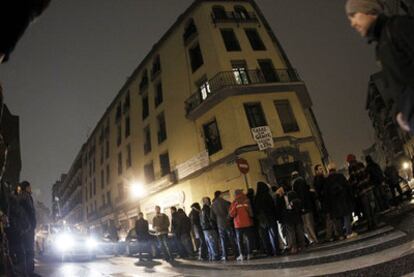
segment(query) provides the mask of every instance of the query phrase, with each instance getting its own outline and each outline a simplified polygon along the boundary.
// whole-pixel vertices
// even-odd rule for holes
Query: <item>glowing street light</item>
[[[410,166],[411,165],[407,162],[404,162],[402,165],[402,166],[404,170],[408,170]]]
[[[147,193],[145,188],[143,184],[139,182],[132,182],[130,186],[130,191],[133,198],[135,198],[135,199],[144,197],[146,194]]]

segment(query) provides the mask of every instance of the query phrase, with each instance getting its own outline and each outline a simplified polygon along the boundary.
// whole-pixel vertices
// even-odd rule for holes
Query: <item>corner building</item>
[[[113,222],[127,228],[131,228],[140,209],[151,223],[155,205],[159,205],[168,215],[170,206],[182,207],[188,213],[193,202],[200,202],[203,196],[213,196],[214,191],[221,189],[230,200],[235,189],[246,188],[244,177],[239,171],[235,162],[238,156],[246,159],[251,167],[247,177],[249,187],[255,188],[258,181],[265,181],[274,184],[286,181],[293,170],[297,170],[310,179],[314,165],[327,163],[328,156],[320,131],[312,110],[312,103],[305,85],[291,64],[256,3],[250,0],[196,0],[153,47],[122,88],[99,122],[85,145],[83,157],[83,192],[84,222],[87,227],[98,228]],[[265,152],[259,150],[250,129],[258,126],[270,126],[275,146]],[[147,194],[139,200],[132,199],[130,192],[131,183],[142,183]]]

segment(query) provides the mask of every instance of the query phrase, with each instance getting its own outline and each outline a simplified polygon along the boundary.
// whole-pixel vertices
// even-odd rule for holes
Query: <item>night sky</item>
[[[3,85],[6,102],[13,113],[19,115],[21,122],[22,178],[32,181],[37,198],[49,205],[51,200],[51,186],[59,177],[61,173],[68,171],[74,158],[104,112],[128,77],[154,44],[175,21],[180,14],[191,4],[192,0],[54,0],[50,8],[26,33],[8,63],[0,66],[0,80]],[[275,33],[284,47],[292,63],[306,83],[314,103],[314,109],[332,159],[341,165],[349,152],[358,153],[373,143],[374,135],[365,108],[365,102],[369,75],[378,70],[375,63],[373,47],[368,45],[350,27],[344,13],[344,0],[257,0]]]

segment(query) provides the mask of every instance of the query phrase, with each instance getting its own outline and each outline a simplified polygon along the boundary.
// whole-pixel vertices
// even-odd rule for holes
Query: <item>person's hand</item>
[[[396,121],[397,121],[401,129],[407,132],[410,132],[411,130],[411,129],[408,123],[405,119],[402,113],[398,113],[396,117]]]

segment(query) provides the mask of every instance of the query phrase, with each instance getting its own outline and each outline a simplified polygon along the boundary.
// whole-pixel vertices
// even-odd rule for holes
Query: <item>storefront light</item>
[[[146,194],[147,193],[145,188],[143,184],[139,182],[133,182],[132,184],[131,182],[130,188],[131,194],[134,199],[135,197],[135,199],[144,197]]]

